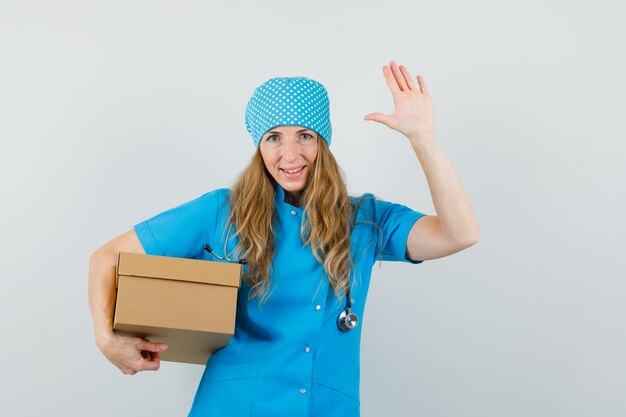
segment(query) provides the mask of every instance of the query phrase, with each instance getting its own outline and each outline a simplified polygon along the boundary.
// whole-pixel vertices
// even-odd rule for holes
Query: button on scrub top
[[[351,236],[352,252],[355,269],[351,277],[352,310],[360,317],[360,324],[353,330],[345,332],[337,327],[337,317],[345,307],[345,296],[341,302],[335,295],[323,267],[314,257],[310,248],[303,245],[300,239],[300,227],[303,220],[303,209],[284,202],[284,189],[275,183],[276,196],[275,249],[271,272],[271,296],[265,304],[259,306],[256,299],[248,300],[249,285],[244,279],[238,293],[235,332],[228,345],[214,353],[207,362],[188,416],[223,416],[358,417],[360,413],[360,341],[366,300],[372,268],[378,259],[420,264],[405,257],[407,236],[414,223],[424,215],[405,206],[377,199],[371,194],[349,198],[355,202],[365,198],[359,209]],[[165,211],[133,227],[147,254],[220,261],[202,248],[207,243],[222,257],[225,245],[228,256],[238,255],[233,252],[238,241],[231,235],[226,243],[226,222],[229,211],[228,188],[220,188],[202,195],[177,207]],[[380,226],[380,230],[371,224],[373,220]]]

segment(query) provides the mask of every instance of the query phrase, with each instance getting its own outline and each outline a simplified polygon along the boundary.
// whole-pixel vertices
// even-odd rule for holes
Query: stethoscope
[[[352,312],[351,307],[351,298],[350,285],[348,285],[346,297],[346,306],[344,310],[339,314],[337,322],[339,329],[343,331],[348,331],[353,329],[357,327],[358,323],[358,317],[356,313]]]
[[[340,313],[337,320],[337,324],[340,330],[344,331],[348,331],[353,329],[357,327],[358,323],[358,317],[356,313],[352,312],[351,305],[352,300],[351,298],[350,285],[348,285],[346,296],[346,306],[344,310]],[[205,244],[203,248],[217,258],[221,260],[225,260],[229,262],[241,264],[247,264],[247,260],[243,258],[236,260],[231,259],[227,256],[222,257],[218,256],[208,244]]]
[[[218,256],[212,249],[208,244],[205,244],[203,248],[208,252],[212,254],[212,255],[221,260],[226,260],[233,263],[243,264],[247,264],[247,260],[246,259],[232,260],[227,256],[223,257]]]

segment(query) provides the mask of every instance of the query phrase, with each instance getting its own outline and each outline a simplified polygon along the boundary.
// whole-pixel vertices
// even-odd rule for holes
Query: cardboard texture
[[[156,342],[168,343],[168,349],[160,353],[161,360],[187,363],[204,364],[212,353],[227,345],[234,332],[235,327],[237,292],[240,285],[242,268],[241,264],[120,252],[116,269],[116,284],[117,292],[113,328],[116,333],[140,337]]]

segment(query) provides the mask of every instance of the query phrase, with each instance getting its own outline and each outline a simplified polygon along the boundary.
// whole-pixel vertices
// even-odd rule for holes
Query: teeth
[[[294,170],[284,170],[289,173],[294,173],[298,172],[304,168],[302,167],[299,168]]]

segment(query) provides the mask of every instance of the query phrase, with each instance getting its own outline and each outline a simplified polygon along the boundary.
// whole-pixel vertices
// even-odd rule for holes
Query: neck
[[[285,192],[285,197],[284,202],[297,207],[300,207],[301,205],[302,192],[297,193],[293,193],[286,191]]]

